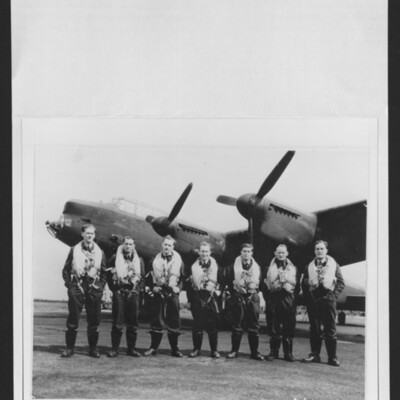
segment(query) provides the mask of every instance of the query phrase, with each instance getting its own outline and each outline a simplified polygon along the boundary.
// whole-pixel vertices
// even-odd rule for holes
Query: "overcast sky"
[[[219,193],[236,197],[249,192],[257,192],[263,181],[287,150],[296,150],[295,157],[268,196],[277,201],[303,211],[315,211],[365,199],[368,195],[368,149],[362,143],[358,149],[350,139],[348,148],[342,144],[347,142],[338,137],[338,146],[329,146],[329,140],[311,145],[310,138],[315,142],[315,136],[303,134],[303,141],[294,141],[295,146],[291,147],[283,133],[279,136],[279,132],[271,133],[268,140],[257,133],[260,129],[237,136],[231,142],[229,134],[224,133],[213,139],[209,134],[204,134],[204,142],[200,133],[194,132],[192,138],[178,141],[182,137],[173,132],[173,127],[162,121],[147,129],[147,135],[138,137],[133,133],[128,137],[116,132],[103,143],[104,133],[112,129],[113,123],[96,122],[101,140],[93,140],[86,123],[76,121],[75,125],[83,133],[76,141],[72,136],[67,145],[63,142],[65,136],[60,136],[60,144],[55,141],[38,140],[34,148],[33,238],[33,298],[66,299],[66,294],[61,276],[61,271],[69,249],[66,245],[51,237],[45,229],[45,220],[57,220],[67,199],[76,199],[108,202],[114,197],[123,197],[139,200],[169,213],[176,200],[189,182],[193,182],[193,189],[182,210],[179,217],[189,222],[222,232],[238,228],[246,229],[246,221],[240,216],[235,208],[222,205],[215,201]],[[158,140],[154,130],[169,126],[162,139]],[[304,124],[292,120],[292,130],[304,130]],[[349,138],[356,133],[353,124],[349,124]],[[321,130],[321,125],[313,127],[308,124],[307,132],[312,133],[313,129]],[[324,124],[328,133],[332,128],[332,123],[328,121]],[[132,129],[136,127],[137,122],[132,121],[125,124]],[[231,122],[224,122],[221,126],[227,128]],[[51,129],[45,125],[42,132]],[[264,122],[264,128],[268,128],[268,122]],[[188,126],[197,124],[192,120]],[[279,138],[283,145],[278,147]],[[288,125],[283,120],[280,125]],[[345,137],[346,131],[340,134]]]

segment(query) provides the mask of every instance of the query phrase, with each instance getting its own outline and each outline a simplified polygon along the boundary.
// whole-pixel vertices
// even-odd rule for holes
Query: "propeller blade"
[[[288,151],[278,163],[262,184],[256,196],[261,199],[271,190],[278,180],[289,164],[295,153],[295,151]]]
[[[236,206],[237,199],[232,197],[223,195],[219,195],[216,200],[220,203],[225,205],[232,206]]]
[[[189,184],[181,195],[177,202],[175,204],[169,216],[168,215],[168,219],[171,223],[174,220],[182,208],[193,186],[193,183],[189,183]]]

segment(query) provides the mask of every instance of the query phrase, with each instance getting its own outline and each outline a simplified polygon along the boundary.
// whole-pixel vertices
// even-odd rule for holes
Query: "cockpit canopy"
[[[162,210],[151,207],[144,203],[136,200],[127,199],[123,197],[116,197],[111,200],[111,202],[116,208],[120,210],[137,216],[142,218],[146,218],[149,214],[155,217],[166,216],[169,214]]]

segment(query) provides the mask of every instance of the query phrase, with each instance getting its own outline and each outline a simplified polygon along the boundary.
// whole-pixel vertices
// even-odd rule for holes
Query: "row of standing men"
[[[66,348],[61,357],[73,356],[80,316],[84,305],[87,313],[87,333],[90,357],[100,358],[97,346],[101,316],[101,306],[103,291],[107,282],[112,294],[112,313],[111,348],[107,355],[117,358],[124,326],[126,330],[127,354],[134,357],[142,356],[136,349],[139,308],[139,294],[144,288],[150,300],[151,328],[151,344],[144,356],[156,356],[166,327],[172,357],[183,357],[177,344],[180,333],[179,292],[185,287],[193,318],[193,350],[188,356],[193,358],[199,356],[202,348],[204,330],[208,335],[212,358],[221,358],[218,349],[218,323],[219,313],[218,298],[221,289],[226,290],[231,307],[232,331],[232,350],[225,357],[232,359],[238,357],[243,331],[247,330],[251,359],[272,361],[279,357],[279,351],[282,344],[285,361],[295,361],[293,354],[293,340],[296,322],[296,299],[301,287],[306,300],[310,324],[310,337],[311,353],[301,361],[306,362],[321,362],[320,353],[323,339],[325,340],[329,365],[339,366],[336,351],[337,344],[336,323],[336,300],[344,287],[344,281],[339,267],[334,259],[328,255],[328,243],[321,241],[315,243],[315,259],[310,262],[300,278],[297,267],[289,260],[287,248],[283,243],[276,248],[275,256],[263,275],[253,256],[253,245],[246,243],[242,245],[241,253],[227,269],[222,270],[211,255],[210,243],[201,242],[198,259],[189,268],[185,268],[180,255],[174,250],[175,240],[169,236],[164,237],[160,251],[151,262],[147,274],[142,260],[135,250],[134,239],[125,236],[124,242],[107,263],[103,252],[95,242],[95,226],[88,224],[82,227],[83,240],[70,250],[62,272],[65,285],[68,290],[68,315],[65,334]],[[258,350],[259,342],[260,289],[266,302],[267,327],[270,338],[270,353],[264,358]]]

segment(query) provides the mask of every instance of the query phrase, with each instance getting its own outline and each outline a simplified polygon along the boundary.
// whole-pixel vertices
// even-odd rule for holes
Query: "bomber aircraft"
[[[248,193],[236,198],[223,195],[218,196],[217,201],[222,204],[236,207],[237,211],[248,221],[248,229],[220,232],[195,225],[176,218],[188,197],[193,185],[189,184],[176,202],[168,216],[162,215],[141,202],[128,200],[124,198],[115,198],[109,203],[90,202],[81,200],[70,200],[66,202],[63,212],[58,221],[46,221],[46,227],[50,234],[69,246],[73,246],[81,240],[81,226],[91,222],[96,228],[96,241],[104,251],[107,257],[111,256],[127,235],[134,238],[137,251],[146,263],[159,251],[163,237],[169,234],[177,240],[176,250],[181,254],[185,263],[193,263],[198,255],[197,250],[202,241],[210,242],[213,249],[213,255],[221,266],[229,266],[239,253],[241,244],[245,242],[252,242],[254,246],[254,257],[264,269],[269,263],[278,244],[284,243],[288,246],[291,260],[302,270],[314,256],[314,242],[319,239],[326,240],[329,244],[329,252],[341,266],[366,260],[366,200],[361,201],[311,213],[301,211],[268,198],[267,194],[277,182],[294,156],[295,151],[288,151],[263,182],[257,193]],[[338,300],[338,309],[365,311],[365,288],[361,282],[353,286],[347,280],[345,289]],[[343,311],[339,315],[339,323],[345,324],[345,315]]]

